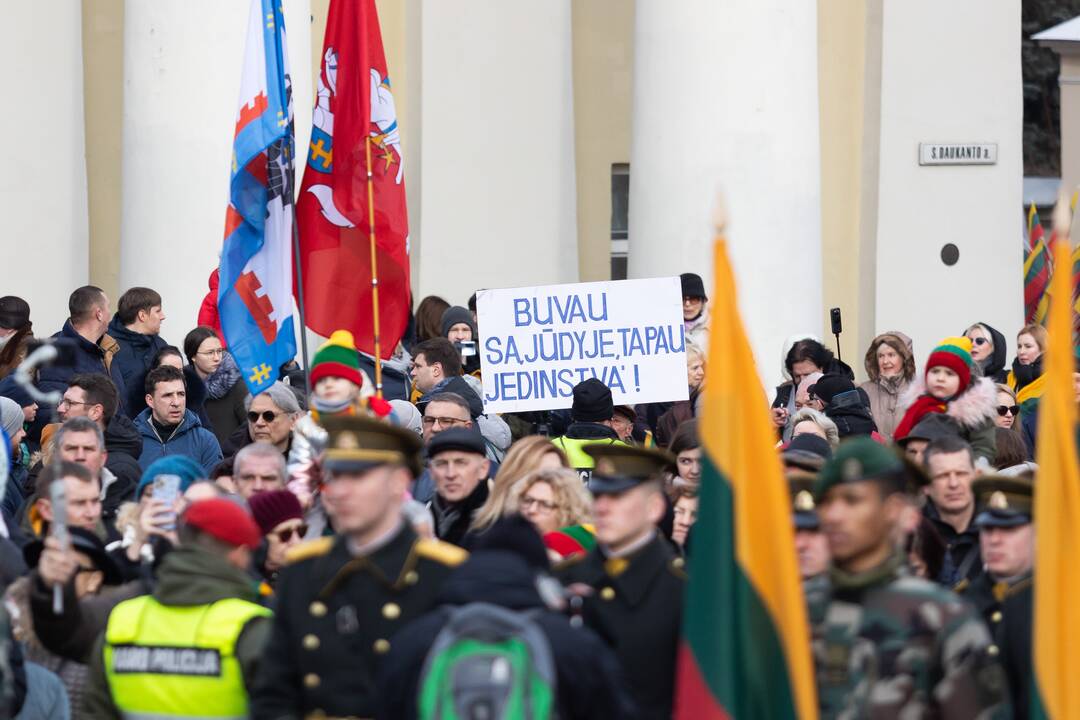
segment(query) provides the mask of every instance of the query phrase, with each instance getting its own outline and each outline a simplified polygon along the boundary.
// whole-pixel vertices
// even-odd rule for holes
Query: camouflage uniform
[[[833,566],[826,580],[805,584],[821,719],[950,718],[970,720],[1011,717],[1006,681],[987,630],[974,608],[934,583],[908,575],[902,553],[897,553],[879,566],[863,573],[851,574]],[[833,485],[879,479],[898,489],[903,487],[904,469],[895,455],[872,441],[859,438],[842,445],[819,477],[815,492],[819,501]]]

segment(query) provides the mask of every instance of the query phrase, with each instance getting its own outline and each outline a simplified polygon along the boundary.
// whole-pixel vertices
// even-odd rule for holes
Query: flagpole
[[[368,208],[372,295],[374,356],[375,370],[376,397],[382,400],[383,394],[381,356],[379,299],[375,229],[375,217],[373,195],[373,175],[371,167],[371,138],[369,134],[366,138],[365,144],[367,179],[367,192]]]
[[[306,334],[305,291],[301,266],[301,258],[298,227],[298,221],[296,217],[296,206],[294,201],[293,208],[292,238],[294,261],[294,270],[297,286],[297,301],[300,323],[299,330],[305,382],[305,395],[310,396],[312,391],[310,379],[309,357]]]

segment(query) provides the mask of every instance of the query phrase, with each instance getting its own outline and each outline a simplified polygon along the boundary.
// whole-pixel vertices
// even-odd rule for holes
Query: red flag
[[[326,337],[339,328],[351,331],[360,350],[374,353],[371,252],[369,240],[368,173],[365,144],[370,137],[382,356],[389,358],[405,330],[410,310],[407,210],[399,129],[374,0],[332,0],[324,41],[322,69],[319,76],[311,140],[297,208],[302,276],[307,327]]]

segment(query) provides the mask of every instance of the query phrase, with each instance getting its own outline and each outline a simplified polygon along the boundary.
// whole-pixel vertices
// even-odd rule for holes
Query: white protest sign
[[[681,286],[679,277],[660,278],[487,290],[478,292],[477,305],[485,412],[517,412],[571,407],[573,386],[595,376],[611,389],[615,405],[681,400],[688,398]]]

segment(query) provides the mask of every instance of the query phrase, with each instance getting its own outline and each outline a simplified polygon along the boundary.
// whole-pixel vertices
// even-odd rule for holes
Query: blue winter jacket
[[[124,401],[127,416],[133,418],[147,407],[145,400],[145,377],[156,354],[168,344],[159,335],[148,335],[127,329],[120,321],[118,316],[114,316],[110,324],[107,332],[119,344],[119,350],[113,358],[112,365],[113,370],[118,369],[123,379],[126,389]]]
[[[190,411],[185,411],[184,419],[179,426],[166,441],[161,438],[151,420],[151,409],[147,408],[135,418],[134,423],[143,439],[142,451],[139,460],[139,465],[144,471],[156,460],[167,455],[185,455],[199,464],[207,474],[222,460],[222,453],[217,439],[212,432],[203,427],[197,416]]]

